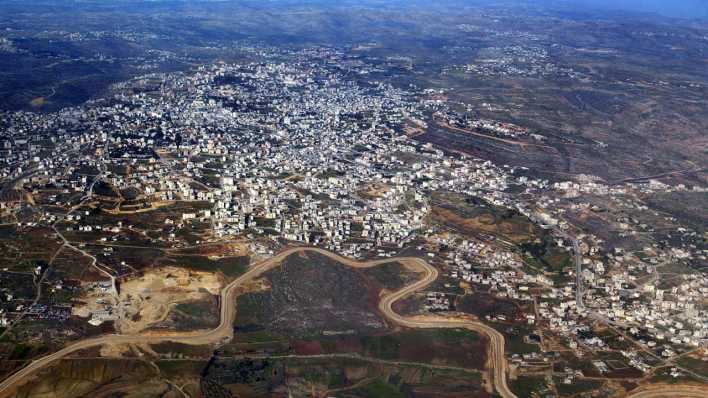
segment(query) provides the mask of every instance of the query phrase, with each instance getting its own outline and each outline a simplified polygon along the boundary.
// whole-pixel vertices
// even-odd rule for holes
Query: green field
[[[547,384],[544,376],[519,376],[517,379],[510,382],[510,388],[517,396],[522,397],[531,397],[533,392],[539,393],[539,392],[547,389]]]

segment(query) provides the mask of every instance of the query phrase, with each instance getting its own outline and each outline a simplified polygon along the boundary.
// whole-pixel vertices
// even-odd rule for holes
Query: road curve
[[[640,391],[634,391],[625,396],[625,398],[708,398],[708,392],[704,387],[695,385],[691,386],[687,385],[660,385],[662,386],[649,387]]]
[[[36,371],[70,354],[80,350],[107,344],[176,342],[193,345],[202,345],[225,342],[233,337],[233,323],[235,319],[235,300],[239,287],[280,264],[286,258],[295,253],[303,251],[315,252],[354,268],[368,268],[392,262],[406,263],[422,271],[424,276],[415,282],[385,296],[381,300],[378,307],[382,314],[392,322],[410,328],[465,328],[486,335],[490,341],[488,356],[489,364],[492,370],[494,387],[503,398],[517,398],[508,387],[506,377],[507,365],[505,355],[504,337],[496,330],[480,322],[470,320],[452,319],[439,316],[417,317],[404,317],[393,311],[393,303],[429,285],[439,277],[437,269],[422,259],[415,257],[396,257],[362,262],[343,257],[323,249],[310,247],[294,247],[283,251],[270,258],[255,264],[247,271],[225,287],[220,294],[221,305],[220,316],[220,324],[212,330],[201,332],[125,335],[112,334],[81,340],[51,354],[35,360],[0,383],[0,397],[9,397],[16,386]],[[653,398],[654,396],[634,396],[631,398]]]

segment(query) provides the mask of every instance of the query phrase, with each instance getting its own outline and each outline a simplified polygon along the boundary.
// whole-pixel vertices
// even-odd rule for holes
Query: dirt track
[[[704,398],[708,397],[708,391],[704,388],[699,386],[677,385],[661,385],[659,386],[655,386],[649,387],[640,391],[632,392],[625,397],[627,398]]]
[[[465,328],[486,335],[490,341],[488,360],[493,373],[493,380],[496,391],[504,398],[513,398],[517,397],[509,390],[506,379],[507,367],[504,351],[504,337],[494,329],[479,322],[436,316],[414,317],[404,317],[394,312],[392,307],[395,302],[417,291],[425,288],[438,278],[438,270],[420,258],[410,257],[396,257],[364,262],[356,261],[319,248],[302,247],[288,249],[273,257],[253,265],[249,270],[224,288],[221,292],[221,303],[220,324],[216,328],[206,332],[173,333],[167,334],[107,335],[78,341],[54,353],[35,360],[0,383],[0,397],[10,397],[17,386],[27,381],[33,373],[70,354],[80,350],[105,344],[156,343],[168,341],[194,345],[220,344],[233,338],[233,324],[236,313],[235,309],[236,295],[239,287],[280,264],[286,257],[299,251],[307,251],[319,253],[344,264],[356,268],[368,268],[391,262],[400,262],[422,271],[424,277],[415,282],[383,297],[379,303],[379,311],[392,322],[409,328]],[[639,398],[651,398],[656,396],[640,396]]]

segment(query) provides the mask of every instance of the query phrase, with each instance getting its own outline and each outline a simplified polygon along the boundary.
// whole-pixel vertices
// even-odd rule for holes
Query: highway
[[[28,381],[31,375],[37,371],[68,355],[81,350],[106,344],[155,343],[168,341],[194,345],[221,344],[233,338],[233,324],[236,314],[235,305],[240,287],[245,283],[276,267],[289,255],[299,252],[315,252],[354,268],[368,268],[392,262],[400,262],[414,267],[423,273],[423,277],[397,291],[385,295],[380,301],[378,306],[381,313],[393,323],[410,328],[465,328],[483,334],[489,338],[488,364],[491,370],[494,387],[499,395],[504,398],[517,398],[508,387],[506,376],[508,368],[505,356],[504,337],[496,330],[480,322],[464,319],[431,316],[404,317],[393,311],[393,304],[415,292],[424,289],[437,279],[438,275],[437,269],[422,259],[414,257],[396,257],[362,262],[350,259],[322,249],[309,247],[295,247],[283,251],[273,257],[255,264],[246,272],[222,289],[221,294],[220,324],[212,330],[199,332],[125,335],[113,334],[86,339],[75,342],[58,351],[35,360],[0,383],[0,397],[9,397],[22,382]]]

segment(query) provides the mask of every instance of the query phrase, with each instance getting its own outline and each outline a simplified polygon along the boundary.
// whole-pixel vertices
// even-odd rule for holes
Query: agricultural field
[[[501,208],[476,197],[467,197],[461,194],[447,193],[434,193],[431,200],[433,205],[431,218],[432,222],[462,234],[473,236],[488,235],[494,236],[514,244],[519,244],[533,241],[540,233],[538,227],[527,218],[511,209]]]

